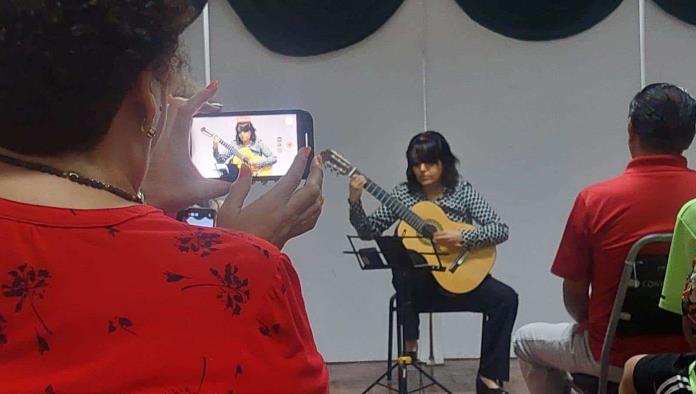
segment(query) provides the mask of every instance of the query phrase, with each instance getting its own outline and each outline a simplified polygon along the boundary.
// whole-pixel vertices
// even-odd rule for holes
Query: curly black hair
[[[172,71],[182,68],[186,61],[177,52],[180,34],[195,16],[196,10],[190,0],[0,0],[0,112],[3,123],[0,133],[0,147],[22,154],[49,156],[72,152],[88,151],[102,140],[122,102],[142,71],[151,68],[160,79],[166,79]]]
[[[410,192],[421,191],[421,186],[416,177],[413,171],[413,167],[423,163],[435,163],[440,162],[444,168],[441,177],[441,183],[447,189],[454,189],[459,182],[460,175],[457,169],[458,159],[452,152],[449,144],[443,135],[439,132],[430,130],[415,135],[410,141],[406,151],[407,165],[406,173],[407,179],[407,186]]]

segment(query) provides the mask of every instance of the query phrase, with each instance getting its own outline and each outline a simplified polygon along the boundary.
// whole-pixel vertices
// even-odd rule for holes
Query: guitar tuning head
[[[333,163],[329,162],[324,164],[326,168],[332,175],[337,176],[339,175],[339,171]]]
[[[328,149],[319,153],[325,166],[327,168],[334,171],[339,175],[347,175],[351,173],[354,169],[350,162],[344,158],[334,150]]]

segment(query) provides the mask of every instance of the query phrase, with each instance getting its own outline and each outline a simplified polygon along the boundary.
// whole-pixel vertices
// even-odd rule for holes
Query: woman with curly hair
[[[52,1],[0,0],[0,235],[0,393],[272,393],[277,392],[324,393],[328,391],[327,368],[314,343],[296,273],[289,258],[280,251],[288,240],[313,228],[320,214],[322,174],[318,160],[313,160],[306,184],[298,188],[311,152],[302,149],[287,175],[258,200],[242,208],[251,184],[251,171],[244,166],[235,184],[203,179],[189,160],[188,139],[193,114],[212,109],[207,103],[219,88],[215,82],[187,99],[171,97],[183,62],[177,52],[179,36],[201,9],[186,0],[72,0]],[[203,228],[176,221],[168,216],[197,202],[230,192],[218,214],[218,228]]]

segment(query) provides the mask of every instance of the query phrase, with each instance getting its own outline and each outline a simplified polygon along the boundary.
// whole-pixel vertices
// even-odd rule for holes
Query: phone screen
[[[178,219],[184,221],[189,224],[194,225],[205,227],[214,227],[215,223],[215,210],[211,209],[204,209],[192,208],[179,212]]]
[[[242,163],[249,166],[255,179],[278,179],[287,172],[299,148],[311,144],[311,133],[307,139],[304,133],[311,130],[311,122],[305,121],[309,114],[303,111],[259,111],[246,113],[233,113],[206,115],[194,117],[191,132],[191,147],[192,161],[200,173],[207,178],[215,178],[233,181],[237,176]]]

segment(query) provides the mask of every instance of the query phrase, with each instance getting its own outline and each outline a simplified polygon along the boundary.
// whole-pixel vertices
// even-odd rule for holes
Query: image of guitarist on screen
[[[236,135],[233,145],[238,154],[229,149],[224,153],[220,153],[220,139],[216,134],[213,138],[213,155],[216,161],[221,164],[226,163],[228,168],[228,172],[227,177],[235,177],[242,163],[249,165],[254,176],[266,176],[271,175],[272,167],[277,161],[277,159],[268,146],[263,143],[260,139],[257,139],[256,130],[249,118],[239,118],[235,127]]]
[[[510,347],[512,330],[516,318],[518,302],[517,293],[509,286],[487,274],[478,286],[467,293],[453,294],[443,290],[429,270],[412,267],[422,256],[412,252],[413,262],[406,262],[401,266],[393,268],[393,284],[397,294],[407,352],[416,355],[419,335],[419,316],[417,311],[435,308],[438,310],[480,312],[484,317],[480,364],[476,381],[477,393],[508,393],[502,388],[503,382],[509,380]],[[476,224],[474,229],[460,230],[442,230],[434,233],[432,239],[437,246],[445,246],[450,250],[474,250],[502,243],[508,239],[508,227],[470,183],[460,178],[457,168],[458,160],[451,151],[450,146],[442,134],[434,131],[427,131],[414,136],[411,140],[406,151],[407,164],[406,173],[407,181],[398,185],[392,190],[391,195],[408,208],[424,201],[431,201],[441,208],[452,222]],[[379,236],[400,218],[389,206],[383,205],[368,216],[362,207],[361,196],[367,180],[364,176],[358,174],[350,177],[349,188],[350,221],[360,237],[367,239]]]

